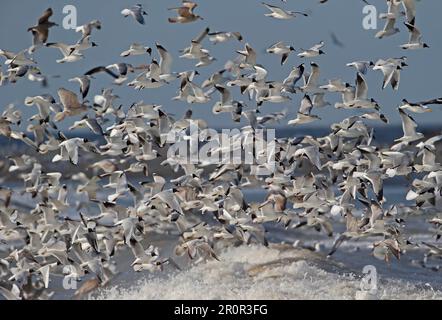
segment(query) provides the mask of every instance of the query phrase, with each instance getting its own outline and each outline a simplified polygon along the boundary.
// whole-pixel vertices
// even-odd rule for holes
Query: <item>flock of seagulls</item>
[[[431,106],[442,104],[441,98],[412,103],[404,99],[398,109],[404,134],[387,147],[377,144],[371,123],[389,123],[364,76],[371,71],[381,71],[383,75],[382,88],[399,89],[401,72],[411,62],[405,57],[350,62],[346,65],[355,70],[354,84],[336,78],[321,84],[320,65],[312,60],[325,52],[325,41],[319,41],[309,49],[296,50],[302,63],[292,68],[285,79],[271,81],[256,49],[237,31],[215,31],[206,28],[179,53],[179,58],[196,60],[195,70],[179,71],[173,69],[174,55],[158,42],[151,47],[137,42],[124,49],[115,64],[96,66],[65,82],[66,88],[58,88],[56,97],[44,93],[24,99],[24,106],[36,110],[32,118],[23,119],[21,110],[12,104],[3,109],[0,119],[0,135],[23,142],[36,153],[11,156],[0,165],[10,175],[23,180],[24,190],[0,186],[0,244],[7,253],[0,258],[0,292],[6,299],[44,299],[52,297],[51,283],[54,278],[69,278],[82,284],[75,295],[80,296],[108,283],[119,273],[114,262],[115,253],[126,248],[132,251],[134,259],[131,265],[136,272],[162,269],[166,264],[180,270],[175,256],[187,255],[191,260],[217,259],[219,246],[256,243],[268,246],[266,223],[275,223],[289,229],[313,229],[331,237],[335,236],[335,224],[344,221],[347,230],[337,235],[330,256],[343,242],[364,237],[373,239],[373,255],[387,261],[417,247],[428,248],[422,263],[423,268],[431,257],[441,257],[442,248],[428,242],[418,243],[406,237],[404,217],[415,212],[433,217],[429,221],[438,240],[442,234],[442,166],[436,161],[437,145],[442,136],[424,137],[412,115],[431,111]],[[288,125],[296,126],[321,120],[314,112],[319,108],[343,108],[360,112],[332,125],[329,135],[318,137],[306,135],[274,139],[275,149],[273,174],[259,174],[271,164],[265,161],[254,166],[243,164],[190,163],[187,158],[179,155],[164,157],[171,144],[170,135],[179,143],[195,139],[187,133],[193,122],[202,130],[197,144],[211,152],[229,154],[259,140],[256,130],[287,120],[288,109],[265,114],[260,109],[263,104],[295,104],[295,96],[301,99],[296,118],[288,121]],[[55,63],[73,63],[84,58],[84,50],[95,50],[94,33],[106,28],[97,19],[75,29],[82,36],[74,46],[50,41],[50,29],[59,25],[49,20],[54,12],[49,7],[29,30],[33,35],[32,45],[17,53],[0,49],[0,56],[5,58],[7,73],[0,76],[2,86],[19,85],[22,80],[48,82],[32,55],[38,50],[59,49],[63,56]],[[189,109],[181,119],[169,114],[163,106],[139,102],[121,102],[115,91],[123,84],[137,90],[152,90],[165,86],[176,88],[178,94],[172,98],[188,105]],[[417,15],[413,0],[388,0],[387,25],[378,37],[384,38],[395,33],[395,23],[401,16],[398,6],[402,4],[406,10],[406,25],[411,35],[404,49],[427,48],[416,25]],[[213,114],[229,113],[233,123],[247,122],[233,137],[231,148],[216,145],[225,137],[209,130],[206,121],[194,117],[191,106],[213,102]],[[242,45],[220,69],[200,82],[198,69],[211,65],[215,60],[205,40],[218,46],[229,41]],[[406,177],[411,183],[406,199],[414,204],[388,206],[383,191],[385,181],[395,177]],[[165,256],[160,248],[145,245],[146,237],[153,232],[178,233],[179,239],[172,256]],[[170,23],[195,23],[203,18],[195,13],[197,2],[183,1],[175,17],[169,18]],[[267,53],[281,56],[281,65],[288,63],[295,48],[282,42],[277,42],[267,48]],[[284,20],[307,14],[264,3],[269,12],[265,16]],[[147,13],[141,4],[120,11],[122,15],[144,26]],[[243,190],[249,187],[266,189],[267,195],[262,203],[246,202]],[[151,162],[158,159],[177,177],[170,180],[151,170]],[[85,128],[101,139],[90,141],[74,133],[80,128]],[[92,96],[91,83],[98,84],[100,75],[108,86]],[[150,63],[136,66],[127,62],[134,55],[144,56]],[[59,126],[69,119],[75,120],[69,129],[74,135],[68,138]],[[51,171],[51,162],[62,162],[67,171]],[[338,94],[343,99],[333,106],[326,98]],[[25,196],[33,200],[21,205],[16,203]],[[89,280],[81,282],[86,274],[93,275]],[[49,165],[43,161],[43,156],[50,159]],[[252,154],[256,160],[263,155]],[[20,126],[27,122],[26,130]]]
[[[429,45],[423,42],[421,33],[416,25],[416,7],[415,0],[387,0],[388,9],[387,13],[380,14],[380,18],[386,20],[384,28],[376,34],[376,38],[383,38],[388,37],[400,32],[400,29],[396,25],[401,15],[404,15],[406,21],[403,22],[409,33],[409,41],[405,44],[401,45],[401,49],[414,50],[424,48],[429,48]],[[405,13],[401,12],[400,7],[405,8]]]

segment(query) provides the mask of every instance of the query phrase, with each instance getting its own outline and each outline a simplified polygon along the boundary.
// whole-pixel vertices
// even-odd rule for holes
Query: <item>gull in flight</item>
[[[49,117],[51,110],[55,112],[59,111],[57,107],[55,105],[55,100],[52,96],[48,95],[38,95],[40,96],[26,97],[24,102],[26,106],[30,106],[37,105],[37,106],[39,113],[40,119],[46,119]]]
[[[97,46],[96,42],[90,41],[90,36],[86,37],[81,39],[74,45],[69,45],[62,43],[46,43],[45,46],[59,49],[63,55],[63,59],[56,60],[57,63],[74,62],[84,58],[84,55],[80,52],[89,48],[95,47]]]
[[[320,55],[324,55],[326,53],[322,50],[321,50],[324,46],[325,45],[324,41],[322,41],[320,42],[309,49],[308,50],[300,49],[302,52],[298,54],[299,57],[304,58],[311,58],[316,57]]]
[[[33,53],[39,46],[46,43],[48,38],[49,32],[49,28],[59,25],[55,23],[48,20],[53,14],[52,8],[48,8],[38,20],[37,25],[28,28],[28,32],[32,32],[33,36],[33,45],[29,49],[29,53]]]
[[[299,14],[307,17],[309,15],[307,14],[302,12],[285,10],[277,6],[271,5],[264,2],[261,3],[265,6],[265,7],[271,11],[271,13],[264,14],[266,15],[264,16],[271,17],[277,19],[286,20],[294,18]]]
[[[375,65],[374,62],[370,61],[356,61],[346,64],[346,66],[355,68],[357,71],[358,72],[365,75],[370,67],[372,67]]]
[[[144,14],[145,15],[147,15],[147,12],[143,10],[142,5],[140,4],[136,4],[130,8],[126,8],[121,11],[121,14],[125,17],[131,16],[139,23],[143,25],[145,24]]]
[[[169,18],[167,19],[171,23],[188,23],[193,22],[199,20],[205,20],[200,16],[198,15],[193,12],[194,10],[198,5],[197,3],[191,1],[185,0],[183,0],[182,5],[181,7],[171,8],[167,9],[170,10],[176,10],[178,15],[177,17]]]
[[[243,39],[242,35],[238,32],[211,32],[213,33],[208,33],[209,39],[209,41],[213,42],[213,44],[216,44],[225,42],[232,39],[235,39],[239,41],[242,41]]]
[[[90,87],[90,77],[86,75],[82,75],[84,76],[75,77],[68,80],[68,81],[73,82],[78,82],[80,86],[80,92],[84,100],[89,91]]]
[[[402,102],[401,106],[399,107],[400,109],[410,111],[414,113],[419,113],[432,112],[432,109],[427,106],[424,102],[414,103],[410,102],[406,99],[403,99]]]
[[[320,117],[316,115],[311,115],[311,111],[313,108],[313,104],[309,96],[305,95],[301,102],[301,104],[297,113],[297,118],[288,122],[289,125],[296,125],[310,123],[317,120],[320,120]]]
[[[152,51],[152,49],[151,48],[147,46],[143,46],[143,45],[138,43],[134,43],[132,44],[131,44],[128,50],[123,51],[120,55],[120,56],[124,57],[140,55],[148,54],[151,55]]]
[[[284,42],[281,41],[274,44],[267,49],[266,50],[267,53],[272,53],[274,54],[281,55],[281,65],[285,65],[284,64],[288,58],[289,54],[293,51],[295,51],[294,47],[285,45]]]
[[[86,115],[81,119],[82,120],[77,121],[76,120],[72,126],[68,128],[68,130],[72,130],[78,128],[82,128],[86,127],[88,128],[94,133],[98,135],[104,135],[103,130],[99,123],[98,123],[97,119],[91,118]]]
[[[398,20],[399,14],[399,8],[402,1],[400,0],[387,0],[388,8],[388,12],[385,14],[381,14],[380,17],[382,19],[386,19],[386,22],[384,28],[375,35],[375,37],[381,39],[385,37],[391,36],[401,31],[396,27],[395,26],[397,18]]]
[[[60,143],[59,147],[61,151],[61,153],[54,156],[52,160],[53,162],[62,161],[60,160],[69,161],[73,164],[77,166],[79,157],[78,156],[78,148],[84,146],[84,144],[88,142],[86,139],[82,138],[73,138],[67,140]]]
[[[294,67],[293,67],[289,75],[283,80],[283,84],[286,85],[290,86],[293,88],[294,88],[296,84],[303,76],[305,69],[305,65],[303,64],[298,65],[300,66]]]
[[[380,108],[378,104],[373,98],[369,99],[368,98],[368,87],[367,83],[365,79],[362,75],[361,73],[357,73],[356,84],[356,88],[354,96],[354,98],[351,102],[347,103],[347,106],[353,108],[359,108],[368,109],[372,108],[377,110],[381,109]]]
[[[256,65],[257,59],[257,55],[255,50],[247,43],[245,44],[245,48],[246,49],[237,51],[237,53],[243,56],[243,65],[248,66],[246,67],[252,68]]]
[[[407,26],[410,36],[409,34],[409,42],[400,46],[402,49],[409,50],[413,50],[425,48],[429,48],[429,45],[423,42],[422,41],[422,35],[419,29],[414,25],[414,21],[410,22],[412,23],[407,22],[403,23]]]
[[[422,139],[424,136],[422,133],[416,132],[417,124],[413,118],[409,115],[402,109],[398,108],[399,113],[402,121],[402,126],[404,134],[401,138],[395,140],[395,141],[400,142],[405,142],[407,143]]]
[[[61,121],[65,119],[65,117],[78,115],[88,110],[88,106],[84,103],[80,103],[76,94],[73,92],[64,88],[57,89],[57,93],[61,103],[63,107],[63,111],[56,114],[54,119],[57,121]]]
[[[378,62],[373,68],[373,70],[381,70],[384,76],[382,87],[382,89],[385,89],[390,83],[394,91],[399,89],[400,77],[400,70],[402,69],[401,65],[399,65],[395,63],[388,62],[382,63]]]
[[[303,73],[304,82],[304,86],[300,88],[303,92],[310,93],[319,91],[318,82],[320,74],[320,68],[318,64],[314,62],[310,62],[311,67],[311,71],[309,74]]]
[[[102,29],[101,28],[101,22],[98,20],[93,20],[83,25],[76,28],[75,31],[77,32],[81,32],[82,34],[82,38],[84,38],[91,35],[92,31],[94,28],[98,30]]]

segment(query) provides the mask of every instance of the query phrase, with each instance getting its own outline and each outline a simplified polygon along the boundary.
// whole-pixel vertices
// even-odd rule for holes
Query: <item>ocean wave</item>
[[[243,246],[228,249],[221,254],[220,261],[210,261],[195,265],[186,270],[179,273],[172,273],[163,279],[150,275],[128,287],[121,285],[101,290],[93,299],[203,299],[246,299],[250,300],[261,299],[367,299],[442,299],[442,293],[424,285],[417,285],[403,280],[381,279],[376,293],[369,293],[361,290],[361,275],[350,271],[342,265],[328,260],[320,254],[309,251],[287,247],[269,248],[258,246]]]

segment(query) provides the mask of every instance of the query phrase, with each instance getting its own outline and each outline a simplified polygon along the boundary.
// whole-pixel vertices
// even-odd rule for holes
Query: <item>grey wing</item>
[[[309,96],[307,95],[305,95],[301,102],[301,105],[299,109],[299,112],[306,115],[309,115],[313,106],[312,102]]]
[[[160,44],[156,44],[156,46],[160,56],[160,64],[161,74],[168,74],[171,72],[172,58],[171,54],[162,46]]]
[[[138,6],[135,6],[131,8],[133,15],[137,22],[144,25],[145,23],[144,16],[143,18],[142,12],[142,8]]]
[[[355,93],[356,99],[364,100],[367,99],[368,91],[368,87],[366,82],[364,78],[361,73],[359,73],[357,74],[356,85],[356,95]]]
[[[103,131],[101,126],[99,124],[96,119],[88,119],[87,122],[87,124],[90,128],[95,134],[103,135]]]
[[[330,256],[334,254],[342,243],[350,238],[342,233],[336,240],[334,243],[332,248],[328,254],[328,256]]]
[[[221,103],[224,105],[230,101],[231,99],[231,95],[230,91],[226,88],[222,86],[216,85],[215,88],[220,92],[221,96]]]
[[[87,75],[92,75],[96,73],[103,72],[107,73],[108,74],[114,78],[118,78],[120,77],[113,72],[107,68],[103,66],[99,66],[91,69],[84,74]]]
[[[208,34],[209,34],[210,30],[208,27],[204,29],[197,37],[192,40],[192,42],[200,43]]]
[[[415,0],[402,0],[402,3],[406,11],[406,15],[407,19],[408,22],[412,22],[415,18],[416,13],[416,9]]]
[[[406,113],[401,109],[399,109],[400,117],[401,115],[402,125],[405,136],[414,136],[415,134],[415,129],[417,126],[413,118],[412,118]]]

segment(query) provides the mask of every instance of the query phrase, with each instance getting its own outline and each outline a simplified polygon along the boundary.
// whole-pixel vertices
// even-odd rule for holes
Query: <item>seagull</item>
[[[329,80],[329,83],[326,85],[321,86],[318,88],[326,90],[329,92],[344,92],[347,88],[346,83],[344,83],[339,79],[335,79],[333,80]]]
[[[378,110],[380,108],[377,102],[373,99],[368,99],[368,86],[365,79],[362,75],[361,73],[357,73],[356,85],[356,89],[355,93],[354,100],[348,104],[349,107],[356,108],[373,108]]]
[[[429,45],[423,42],[422,41],[422,37],[421,33],[417,27],[414,24],[406,22],[404,24],[406,25],[410,34],[408,43],[400,46],[402,49],[409,50],[413,50],[425,48],[429,48]]]
[[[387,117],[383,114],[378,112],[369,112],[364,114],[363,115],[362,113],[361,118],[373,120],[381,121],[387,124],[389,123],[389,121]]]
[[[71,46],[71,52],[78,51],[82,51],[93,47],[97,47],[98,45],[94,42],[90,40],[91,36],[90,35],[80,39],[74,46]]]
[[[129,191],[126,175],[124,171],[115,171],[111,173],[106,173],[100,176],[100,178],[107,177],[109,177],[109,183],[103,186],[103,188],[113,188],[115,189],[115,193],[108,196],[108,201],[113,202],[114,202],[120,197]]]
[[[325,44],[324,41],[322,41],[320,42],[309,49],[308,50],[300,49],[302,52],[298,54],[299,57],[304,58],[311,58],[316,57],[320,55],[324,55],[326,53],[320,49],[323,48]]]
[[[215,102],[217,103],[213,106],[212,111],[215,115],[216,114],[223,112],[232,112],[235,107],[234,106],[234,101],[232,100],[230,91],[225,87],[220,85],[215,85],[216,90],[219,92],[221,97],[221,101]]]
[[[281,55],[281,65],[284,65],[290,53],[296,50],[291,46],[287,46],[283,43],[285,42],[280,41],[272,45],[267,49],[266,50],[267,53],[271,53],[279,55]]]
[[[289,125],[296,125],[310,123],[317,120],[321,120],[319,119],[321,118],[315,115],[311,115],[311,111],[313,108],[313,104],[309,96],[305,95],[301,102],[298,113],[297,114],[297,118],[288,122]]]
[[[27,50],[23,50],[17,53],[12,52],[0,49],[0,56],[3,56],[6,60],[4,65],[19,66],[35,64],[36,64],[36,61],[32,58],[30,58],[26,56]]]
[[[313,96],[312,102],[314,107],[317,108],[322,108],[331,105],[331,103],[327,101],[325,101],[325,93],[315,93]]]
[[[400,77],[400,70],[402,69],[400,65],[397,65],[393,63],[387,63],[380,65],[378,64],[373,67],[373,70],[379,70],[383,72],[384,78],[383,82],[382,89],[385,89],[390,83],[394,91],[399,89]]]
[[[335,108],[339,109],[340,108],[349,108],[351,104],[354,100],[355,98],[356,88],[350,85],[351,84],[346,84],[346,90],[341,93],[342,98],[342,102],[339,102],[335,103]]]
[[[192,39],[191,44],[191,46],[181,50],[182,54],[179,58],[194,59],[202,59],[205,57],[211,56],[208,50],[203,48],[201,43],[205,37],[206,37],[209,32],[209,28],[205,28],[196,38]]]
[[[66,116],[74,116],[82,113],[88,110],[88,106],[84,103],[80,103],[76,94],[73,92],[64,88],[59,88],[57,91],[58,96],[63,107],[63,111],[56,114],[54,119],[56,121],[60,121],[64,120]]]
[[[401,106],[399,107],[400,109],[410,111],[414,113],[419,113],[432,112],[432,109],[431,109],[423,103],[414,103],[410,102],[406,99],[403,99],[402,102]]]
[[[34,66],[30,66],[27,73],[27,77],[29,81],[33,81],[40,82],[43,88],[48,86],[48,77],[42,74],[41,70],[38,67]]]
[[[209,41],[213,42],[213,44],[223,43],[232,39],[235,39],[241,42],[243,39],[242,35],[238,32],[211,32],[213,33],[208,33],[209,39]]]
[[[154,270],[159,267],[161,267],[162,262],[159,261],[159,253],[158,248],[154,248],[153,246],[149,246],[149,248],[145,250],[139,242],[135,240],[131,239],[130,244],[135,259],[131,265],[136,272],[147,270]]]
[[[44,45],[48,46],[46,47],[56,48],[60,50],[64,57],[61,59],[57,59],[56,61],[57,63],[74,62],[79,61],[79,60],[84,58],[83,54],[76,50],[75,46],[71,46],[63,43],[48,43]]]
[[[346,66],[355,68],[357,71],[358,72],[365,75],[370,67],[371,67],[375,66],[374,62],[370,61],[356,61],[346,64]]]
[[[32,32],[33,36],[33,45],[29,49],[29,53],[33,53],[37,48],[43,44],[45,44],[48,38],[49,33],[49,29],[54,26],[59,26],[55,23],[48,20],[53,14],[52,8],[48,8],[38,20],[37,25],[32,27],[29,27],[27,31]]]
[[[173,59],[172,55],[160,44],[156,42],[156,48],[160,56],[160,63],[159,61],[160,72],[162,76],[167,78],[171,76],[171,71]]]
[[[222,75],[227,71],[224,69],[223,69],[219,71],[214,73],[207,79],[202,83],[202,88],[205,88],[217,85],[222,85],[227,82],[228,79]]]
[[[257,57],[256,51],[247,43],[245,45],[245,49],[241,51],[238,51],[236,52],[244,57],[244,61],[243,63],[245,66],[252,67],[256,65]]]
[[[199,20],[203,20],[203,18],[193,12],[194,10],[198,5],[197,3],[191,1],[185,0],[183,0],[182,5],[181,7],[174,8],[170,8],[167,10],[176,10],[178,15],[177,17],[172,18],[168,18],[169,23],[188,23],[193,22]]]
[[[419,153],[416,155],[418,156],[422,155],[422,165],[416,164],[415,163],[414,167],[418,172],[427,171],[431,172],[436,171],[441,169],[440,163],[436,163],[437,153],[437,149],[435,145],[438,142],[442,140],[442,135],[438,135],[426,140],[425,142],[420,142],[415,146],[420,149]]]
[[[207,257],[212,258],[219,261],[220,260],[213,249],[204,237],[199,238],[183,242],[181,245],[176,247],[175,253],[180,256],[187,252],[189,259],[195,259],[197,255],[201,255]]]
[[[310,63],[311,67],[311,71],[309,75],[304,74],[304,79],[305,85],[300,89],[304,92],[316,92],[319,90],[318,83],[319,78],[320,74],[320,70],[319,65],[314,62]]]
[[[77,128],[81,128],[85,127],[89,128],[92,132],[98,135],[103,135],[104,133],[102,128],[96,119],[92,118],[89,118],[86,114],[81,120],[77,121],[75,121],[73,125],[68,128],[68,130],[72,130]]]
[[[94,28],[98,30],[102,29],[101,28],[101,22],[98,20],[93,20],[81,26],[77,27],[76,27],[75,31],[77,32],[81,32],[82,34],[82,39],[87,37],[91,35],[92,31]]]
[[[121,11],[121,14],[125,17],[131,16],[139,23],[143,25],[145,24],[144,14],[145,15],[147,15],[147,12],[143,10],[142,5],[140,4],[136,4],[130,8],[126,8]]]
[[[395,140],[395,141],[400,142],[404,142],[409,143],[418,140],[422,139],[424,136],[422,133],[416,132],[417,125],[413,118],[409,115],[402,109],[398,108],[399,113],[402,121],[402,126],[404,134],[401,138]]]
[[[421,102],[420,103],[420,104],[427,105],[438,105],[442,104],[442,98],[437,98],[435,99],[428,100]]]
[[[274,83],[270,84],[268,89],[265,95],[260,94],[257,100],[259,106],[263,101],[274,103],[284,103],[290,101],[291,99],[290,97],[282,94],[282,88],[283,88],[282,84],[277,83]]]
[[[386,22],[384,27],[383,30],[378,32],[375,36],[377,38],[381,39],[385,37],[391,36],[401,31],[395,26],[395,25],[399,15],[399,8],[402,1],[400,0],[387,0],[388,8],[388,12],[385,14],[381,14],[379,18],[386,19]]]
[[[54,157],[51,162],[57,162],[62,160],[66,161],[70,161],[72,164],[77,165],[79,159],[78,148],[88,142],[86,139],[82,138],[73,138],[65,141],[61,142],[59,146],[61,151],[61,153],[54,156]]]
[[[92,76],[95,74],[104,72],[113,78],[114,78],[114,83],[116,84],[120,84],[127,80],[127,76],[129,72],[134,72],[134,71],[133,67],[129,64],[123,63],[118,63],[107,66],[101,66],[95,67],[87,71],[84,75],[87,76]],[[119,74],[114,73],[111,69],[115,69]]]
[[[283,80],[283,84],[286,85],[288,85],[294,87],[298,81],[302,78],[305,70],[305,65],[303,64],[301,64],[296,67],[293,67],[288,77]]]
[[[257,122],[262,125],[266,124],[275,123],[279,123],[280,121],[281,120],[285,118],[289,110],[285,109],[279,112],[275,112],[261,116],[257,117]]]
[[[22,156],[12,157],[8,157],[9,160],[14,164],[10,166],[8,170],[9,172],[20,171],[26,170],[32,168],[33,164],[35,163],[35,159],[34,159],[27,155],[20,155]]]
[[[54,105],[56,105],[55,100],[52,96],[48,95],[38,95],[40,96],[26,97],[24,103],[27,106],[31,106],[36,105],[38,109],[39,113],[40,119],[49,120],[49,117],[51,113],[51,111],[57,112],[61,111]]]
[[[142,240],[142,234],[144,233],[144,229],[143,220],[141,216],[137,216],[139,217],[128,217],[118,221],[115,225],[116,226],[121,226],[122,229],[123,227],[123,234],[124,242],[128,245],[130,245],[130,241],[137,241],[137,242]]]
[[[265,7],[271,11],[271,13],[264,14],[266,15],[264,16],[271,17],[277,19],[286,20],[290,19],[295,18],[297,14],[302,15],[306,17],[309,15],[307,14],[302,12],[285,10],[277,6],[271,5],[264,2],[262,2],[262,3]]]
[[[80,76],[69,79],[68,81],[73,82],[78,82],[80,85],[80,92],[84,101],[89,91],[90,87],[90,77],[87,75],[82,75],[84,76]]]
[[[150,47],[146,46],[146,47],[138,43],[133,43],[129,48],[128,50],[124,51],[120,54],[120,56],[125,57],[139,55],[143,55],[147,53],[147,54],[151,55],[152,51],[152,50]]]

